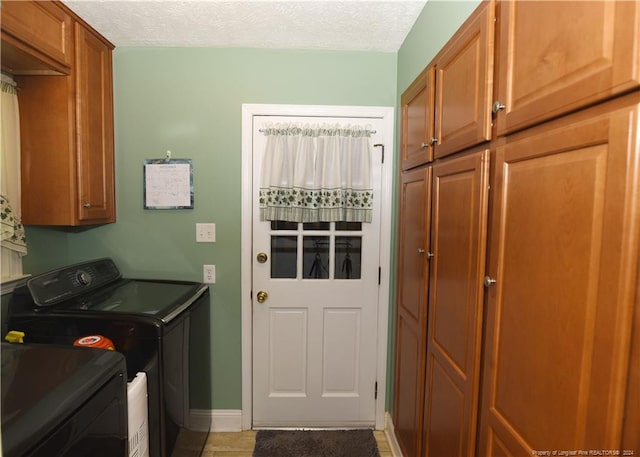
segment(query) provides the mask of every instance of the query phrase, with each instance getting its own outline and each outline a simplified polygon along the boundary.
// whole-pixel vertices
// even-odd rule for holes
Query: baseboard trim
[[[207,425],[211,420],[210,432],[238,432],[242,431],[242,410],[201,410],[195,409],[190,411],[190,422],[192,430],[201,431],[206,431]],[[394,425],[390,413],[385,411],[385,421],[384,432],[394,457],[403,457],[399,444],[396,438]]]
[[[396,438],[394,425],[391,416],[389,412],[385,412],[385,426],[384,431],[392,453],[394,457],[403,457],[399,444]]]
[[[207,431],[207,425],[211,422],[210,432],[238,432],[242,431],[242,410],[224,410],[220,409],[210,410],[200,410],[194,409],[190,411],[190,419],[191,429],[198,431]]]

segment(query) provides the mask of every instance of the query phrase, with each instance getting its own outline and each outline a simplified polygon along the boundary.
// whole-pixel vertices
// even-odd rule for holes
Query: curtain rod
[[[371,134],[375,134],[377,133],[376,130],[366,130],[365,128],[366,132],[367,132]],[[267,130],[263,129],[259,129],[258,131],[261,133],[263,133]]]
[[[17,88],[18,86],[11,76],[4,73],[0,73],[1,79],[2,82],[5,83],[12,85],[12,86]]]

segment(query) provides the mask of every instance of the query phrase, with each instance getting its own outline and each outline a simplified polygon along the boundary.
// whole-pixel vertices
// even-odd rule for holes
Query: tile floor
[[[255,442],[255,431],[246,431],[242,432],[227,432],[211,433],[206,444],[202,457],[251,457]],[[380,455],[380,457],[391,457],[393,456],[385,435],[383,431],[374,431],[374,435],[376,439]]]

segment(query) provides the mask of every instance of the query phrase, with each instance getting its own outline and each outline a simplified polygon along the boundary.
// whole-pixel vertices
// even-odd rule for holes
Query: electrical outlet
[[[203,282],[209,284],[215,284],[216,280],[215,281],[216,276],[215,271],[215,265],[203,265]]]
[[[216,241],[215,228],[215,223],[196,223],[196,242],[207,242],[211,243]]]

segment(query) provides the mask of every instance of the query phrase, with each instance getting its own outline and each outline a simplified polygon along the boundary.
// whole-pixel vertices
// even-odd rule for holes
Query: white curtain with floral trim
[[[15,278],[22,276],[22,257],[27,253],[26,238],[24,228],[21,223],[20,210],[21,206],[20,161],[20,129],[17,91],[14,81],[6,75],[2,74],[1,88],[0,135],[0,243],[2,262],[2,268],[1,275],[3,279]]]
[[[351,222],[371,222],[373,209],[371,148],[370,139],[372,132],[368,126],[314,125],[276,124],[263,129],[267,137],[263,160],[259,204],[261,220],[278,220],[294,222],[344,221]]]

